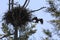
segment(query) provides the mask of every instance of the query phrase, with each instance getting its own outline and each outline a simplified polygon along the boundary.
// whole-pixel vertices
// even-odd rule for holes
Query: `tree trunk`
[[[14,36],[14,40],[18,40],[18,34],[17,25],[15,28]]]

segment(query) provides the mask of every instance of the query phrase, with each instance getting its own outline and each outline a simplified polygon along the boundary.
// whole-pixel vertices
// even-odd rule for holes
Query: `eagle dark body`
[[[21,7],[16,7],[14,8],[9,11],[5,13],[3,20],[6,20],[4,21],[8,24],[11,23],[14,27],[14,25],[18,26],[25,25],[30,21],[31,21],[31,13],[28,12],[30,11],[26,9]]]

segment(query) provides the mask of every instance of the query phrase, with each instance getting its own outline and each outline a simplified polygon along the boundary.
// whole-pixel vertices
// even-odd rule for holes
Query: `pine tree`
[[[49,7],[45,10],[50,13],[51,13],[52,16],[56,18],[55,19],[50,21],[50,23],[54,25],[55,27],[55,31],[57,35],[58,33],[58,36],[60,36],[60,32],[59,34],[60,28],[60,13],[59,6],[60,8],[60,3],[58,5],[57,2],[60,2],[60,1],[58,0],[48,0],[48,3],[50,7]]]
[[[46,7],[43,7],[36,10],[34,10],[32,11],[26,8],[28,5],[29,4],[29,0],[26,0],[25,3],[23,4],[23,6],[20,6],[21,5],[14,7],[14,0],[11,0],[11,1],[9,0],[9,2],[10,4],[9,4],[9,10],[4,14],[3,19],[2,19],[4,22],[2,23],[2,30],[5,34],[1,37],[1,39],[5,37],[10,40],[10,39],[12,39],[12,40],[28,40],[28,39],[30,35],[34,34],[36,32],[36,30],[33,30],[34,27],[36,26],[32,24],[32,25],[28,26],[30,22],[30,24],[33,23],[33,20],[32,19],[33,19],[32,17],[32,14],[33,12],[38,11]],[[38,20],[39,21],[41,22],[41,24],[43,24],[43,19],[37,19],[36,21]],[[12,26],[9,26],[9,25],[12,25]],[[27,2],[28,1],[28,3]],[[10,6],[10,5],[12,5]],[[12,7],[10,8],[10,7]],[[39,23],[37,22],[37,23]],[[14,28],[12,29],[12,28]],[[20,32],[18,33],[18,32]],[[9,38],[11,38],[9,39]],[[11,3],[10,3],[11,2]],[[34,20],[35,20],[35,19]],[[18,37],[19,36],[19,37]]]
[[[48,1],[48,2],[50,6],[51,7],[47,8],[47,11],[50,12],[53,17],[55,17],[55,20],[51,20],[52,23],[55,24],[59,31],[60,29],[60,14],[59,5],[57,3],[56,5],[54,1]],[[59,0],[57,0],[57,1],[58,1]],[[58,6],[57,7],[57,5],[58,5]]]

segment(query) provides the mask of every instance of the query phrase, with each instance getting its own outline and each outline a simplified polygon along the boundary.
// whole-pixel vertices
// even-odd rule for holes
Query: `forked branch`
[[[28,0],[26,0],[22,7],[24,7],[26,4]]]
[[[27,7],[30,1],[31,0],[28,0],[28,3],[25,5],[25,9]]]

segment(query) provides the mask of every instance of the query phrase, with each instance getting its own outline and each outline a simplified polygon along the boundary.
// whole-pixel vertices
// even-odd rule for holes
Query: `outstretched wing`
[[[39,19],[39,20],[41,23],[42,25],[43,23],[43,19]]]
[[[35,17],[31,20],[37,20],[37,17]]]

